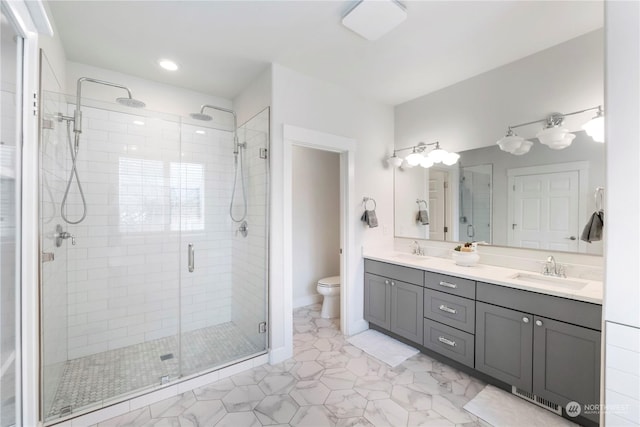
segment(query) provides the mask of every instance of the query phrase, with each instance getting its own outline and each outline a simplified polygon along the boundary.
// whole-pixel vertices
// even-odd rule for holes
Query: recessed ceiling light
[[[168,59],[162,59],[158,61],[159,65],[164,69],[170,71],[175,71],[179,68],[177,64],[173,61]]]
[[[195,133],[197,134],[204,135],[207,133],[203,130],[196,130]]]
[[[394,0],[362,0],[342,18],[342,24],[351,30],[368,40],[373,41],[378,39],[393,29],[407,18],[407,13],[403,6]]]
[[[142,126],[146,124],[142,121],[138,120],[134,120],[133,123],[134,124],[140,126]]]

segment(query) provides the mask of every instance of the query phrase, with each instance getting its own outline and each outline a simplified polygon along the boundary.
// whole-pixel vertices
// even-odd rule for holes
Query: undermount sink
[[[511,278],[535,284],[540,284],[544,285],[561,287],[576,290],[581,289],[587,285],[587,282],[576,280],[559,277],[548,276],[530,273],[518,273]]]
[[[398,252],[393,254],[393,256],[398,259],[410,261],[421,261],[429,259],[426,257],[427,256],[414,254]]]

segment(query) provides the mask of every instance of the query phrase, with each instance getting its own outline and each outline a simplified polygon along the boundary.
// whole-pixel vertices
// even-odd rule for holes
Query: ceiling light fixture
[[[410,168],[419,165],[425,168],[429,168],[438,163],[442,163],[449,166],[454,165],[461,156],[456,153],[447,151],[441,148],[439,142],[427,143],[421,142],[414,146],[402,148],[394,150],[393,155],[387,158],[387,163],[393,167],[399,167],[403,166]],[[397,152],[411,150],[411,153],[404,158],[398,157]],[[431,151],[427,152],[430,146],[435,146]]]
[[[543,144],[554,150],[560,150],[569,147],[576,136],[567,129],[562,127],[565,117],[590,111],[597,110],[596,116],[582,126],[586,133],[598,142],[604,142],[604,115],[602,106],[598,106],[565,114],[554,113],[543,119],[533,121],[509,126],[505,136],[496,142],[501,150],[516,155],[521,155],[527,153],[530,149],[533,143],[515,134],[512,129],[541,122],[545,122],[545,127],[536,134],[536,138]]]
[[[174,71],[178,70],[178,66],[174,61],[167,59],[159,59],[158,64],[164,69],[170,71]]]
[[[373,41],[378,39],[396,27],[407,18],[407,13],[403,6],[394,0],[362,0],[345,15],[342,20],[342,24],[357,34],[368,40]]]

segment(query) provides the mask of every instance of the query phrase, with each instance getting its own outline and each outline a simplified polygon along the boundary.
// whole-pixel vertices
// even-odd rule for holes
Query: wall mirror
[[[443,147],[460,155],[458,162],[451,166],[439,164],[426,168],[420,166],[408,167],[406,161],[394,171],[395,236],[400,237],[458,242],[483,241],[492,245],[602,255],[603,240],[589,243],[581,240],[582,233],[591,216],[603,206],[605,174],[604,163],[606,144],[594,140],[580,127],[595,115],[594,111],[567,116],[563,124],[575,137],[570,146],[563,149],[552,149],[540,143],[536,136],[546,123],[535,123],[513,130],[532,143],[527,154],[516,155],[503,151],[496,143],[512,125],[543,119],[557,111],[563,114],[603,105],[603,31],[598,30],[396,107],[396,150],[415,145],[422,141],[428,143],[438,140]]]

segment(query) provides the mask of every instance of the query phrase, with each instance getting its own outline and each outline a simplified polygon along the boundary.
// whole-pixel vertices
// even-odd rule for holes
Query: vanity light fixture
[[[394,150],[393,155],[388,158],[387,162],[390,166],[397,167],[403,166],[410,168],[419,165],[425,168],[429,168],[438,163],[442,163],[449,166],[454,165],[460,157],[457,153],[447,151],[441,148],[439,142],[427,143],[421,142],[416,145]],[[404,158],[396,156],[399,151],[411,150],[411,153]],[[430,151],[426,152],[430,146],[436,146]]]
[[[596,116],[582,126],[588,135],[598,142],[604,142],[604,118],[602,106],[598,106],[565,114],[554,113],[543,119],[533,121],[509,126],[505,136],[496,142],[501,150],[516,155],[521,155],[527,153],[530,149],[533,143],[517,135],[512,129],[541,122],[545,122],[545,127],[536,134],[536,138],[543,144],[554,150],[560,150],[569,147],[576,136],[563,126],[565,117],[590,111],[597,110]]]

